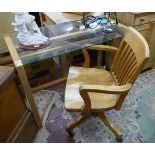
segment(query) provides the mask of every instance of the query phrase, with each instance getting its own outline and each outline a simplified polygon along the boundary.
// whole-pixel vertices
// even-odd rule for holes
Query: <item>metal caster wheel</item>
[[[74,134],[72,131],[68,131],[66,127],[65,126],[66,131],[68,134],[68,136],[73,137],[74,135]]]
[[[69,131],[68,134],[68,136],[73,137],[74,135],[75,134],[71,131]]]
[[[116,138],[117,142],[122,143],[123,142],[123,138],[121,136],[120,138]]]

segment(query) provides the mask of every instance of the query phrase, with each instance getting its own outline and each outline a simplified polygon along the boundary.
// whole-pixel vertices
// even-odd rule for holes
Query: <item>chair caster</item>
[[[71,131],[68,131],[67,127],[65,127],[66,131],[67,132],[69,137],[73,137],[74,135],[75,134]]]
[[[69,137],[73,137],[74,135],[75,134],[71,131],[69,131],[68,134]]]
[[[123,142],[123,138],[121,136],[120,138],[116,138],[117,142],[122,143]]]

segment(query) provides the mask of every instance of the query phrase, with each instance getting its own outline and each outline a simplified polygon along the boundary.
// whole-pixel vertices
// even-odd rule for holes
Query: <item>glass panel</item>
[[[117,30],[116,31],[112,33],[106,34],[102,31],[104,26],[97,26],[97,27],[93,29],[89,29],[81,30],[78,28],[83,24],[79,21],[74,21],[72,22],[68,22],[49,26],[40,28],[42,33],[47,37],[48,37],[50,41],[50,45],[47,47],[42,49],[34,50],[24,50],[19,47],[19,45],[16,32],[11,34],[10,35],[11,38],[18,52],[20,58],[23,64],[28,64],[43,60],[52,57],[73,52],[76,50],[96,44],[108,42],[108,41],[121,37],[121,36]]]

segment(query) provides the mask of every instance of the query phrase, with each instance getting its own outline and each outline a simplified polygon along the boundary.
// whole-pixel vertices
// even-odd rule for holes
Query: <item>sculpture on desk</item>
[[[49,39],[42,34],[38,26],[35,21],[35,17],[26,12],[16,12],[15,15],[15,22],[14,22],[11,24],[15,26],[15,31],[19,32],[17,37],[19,40],[20,47],[24,49],[38,49],[46,47],[49,45]]]

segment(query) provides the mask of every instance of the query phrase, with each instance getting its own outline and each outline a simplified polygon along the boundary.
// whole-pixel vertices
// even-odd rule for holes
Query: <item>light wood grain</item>
[[[21,82],[23,88],[26,96],[29,102],[34,118],[37,124],[38,128],[41,128],[42,126],[41,120],[39,116],[39,114],[32,95],[32,91],[29,84],[24,68],[22,63],[15,48],[11,39],[8,34],[5,34],[4,37],[5,40],[9,50],[11,56],[13,60],[15,66],[18,73],[19,78]]]
[[[67,77],[62,77],[64,78],[61,78],[57,80],[55,80],[51,82],[49,82],[45,84],[43,84],[39,86],[33,87],[31,88],[32,92],[35,92],[49,87],[53,86],[62,82],[65,82],[67,79]]]
[[[118,48],[112,46],[106,45],[92,45],[94,46],[89,46],[89,47],[82,49],[82,52],[84,56],[85,61],[84,62],[83,67],[89,67],[90,65],[90,57],[88,51],[89,50],[90,52],[96,50],[94,51],[98,51],[97,66],[100,67],[102,63],[102,52],[111,52],[116,53],[118,49]]]
[[[116,85],[114,80],[110,72],[102,69],[90,68],[75,67],[71,67],[69,71],[66,88],[65,95],[65,108],[69,111],[81,111],[81,109],[84,105],[85,103],[80,94],[79,93],[80,89],[80,85],[82,87],[84,85],[89,85],[94,86],[92,85],[113,86],[111,85],[115,86]],[[107,95],[109,96],[108,98],[106,94],[102,95],[98,93],[89,93],[91,100],[92,109],[94,110],[94,111],[103,109],[108,107],[108,108],[115,105],[115,99],[119,96],[115,95]]]
[[[84,68],[80,67],[71,67],[68,75],[65,94],[65,109],[68,111],[81,112],[81,116],[77,122],[76,121],[67,127],[68,133],[82,121],[79,121],[85,117],[94,116],[98,116],[113,133],[118,141],[122,141],[122,136],[120,131],[116,128],[113,125],[102,112],[113,109],[120,110],[124,101],[124,100],[135,81],[138,76],[142,70],[147,61],[149,57],[149,48],[147,43],[143,36],[133,28],[129,27],[120,44],[119,48],[113,48],[101,45],[94,46],[83,49],[85,59]],[[101,69],[92,68],[88,68],[90,64],[90,59],[89,55],[87,51],[88,49],[92,49],[100,52],[107,49],[109,51],[115,51],[116,53],[111,69],[108,71]]]
[[[150,22],[155,21],[155,13],[153,12],[141,12],[137,13],[133,12],[120,12],[116,13],[118,14],[118,20],[119,22],[124,24],[125,25],[129,26],[133,26],[145,24]]]
[[[138,31],[142,34],[148,43],[150,48],[150,57],[145,66],[144,69],[149,69],[147,68],[154,67],[155,65],[155,53],[154,55],[155,47],[155,34],[154,27],[155,17],[155,13],[153,12],[137,12],[139,13],[131,12],[122,12],[118,13],[118,18],[119,22],[125,24],[123,25],[132,26]]]
[[[0,65],[7,65],[12,63],[13,62],[11,56],[0,56]]]

